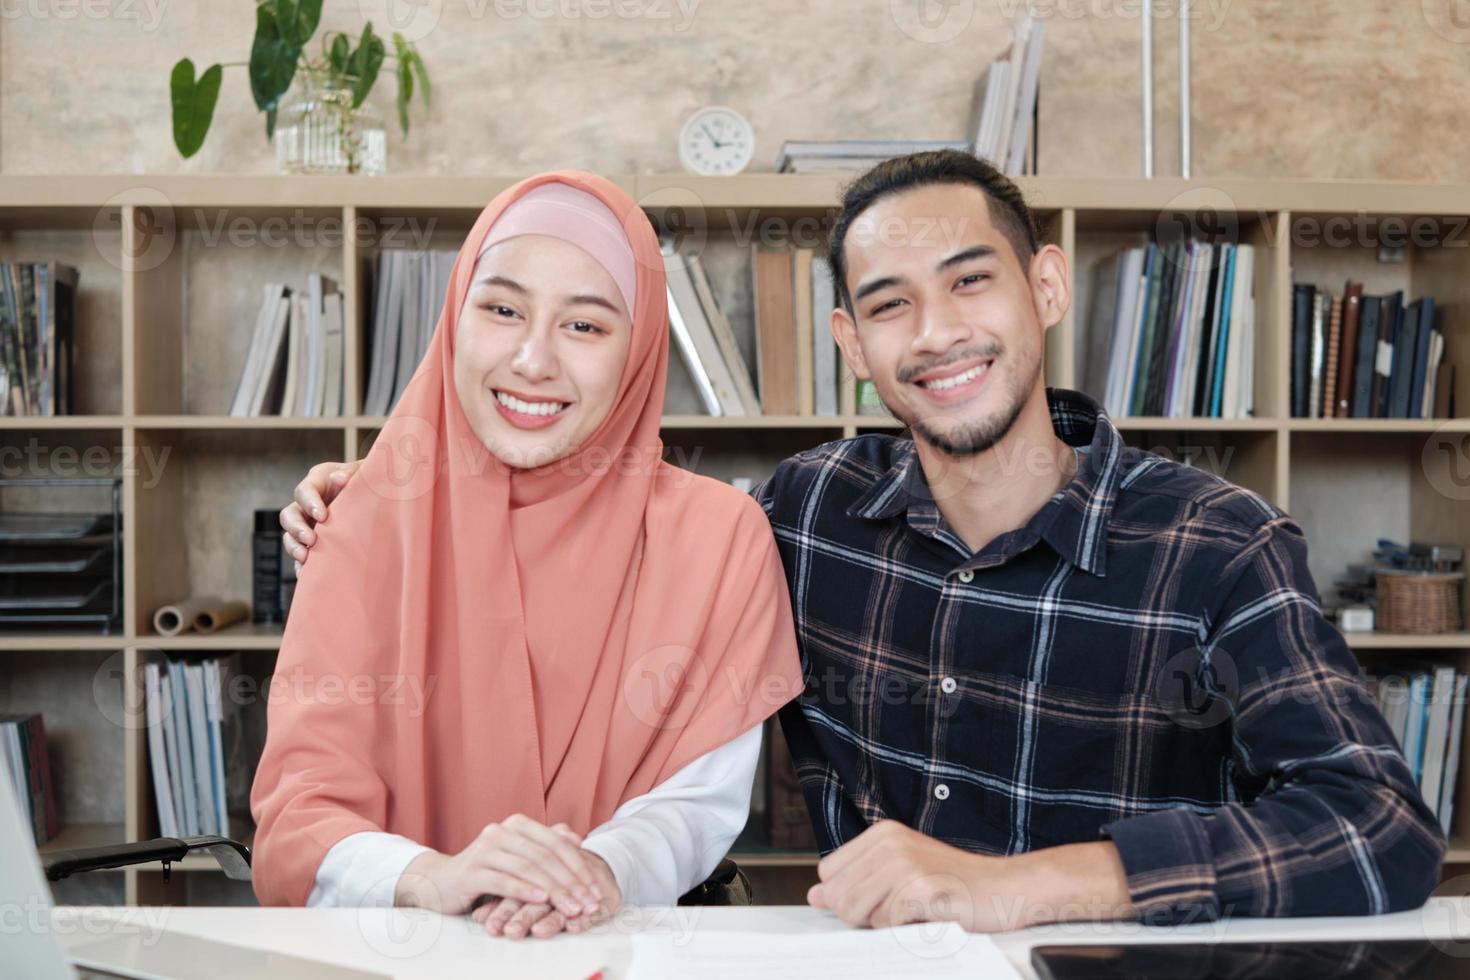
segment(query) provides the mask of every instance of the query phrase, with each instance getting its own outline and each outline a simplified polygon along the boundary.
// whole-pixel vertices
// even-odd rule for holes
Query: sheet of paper
[[[976,980],[980,978],[1019,978],[1019,974],[988,936],[968,934],[956,923],[927,923],[882,930],[859,930],[795,934],[696,930],[687,937],[641,933],[633,936],[633,960],[628,980],[684,980],[693,976],[701,980],[883,980],[904,976],[921,976],[926,980]]]

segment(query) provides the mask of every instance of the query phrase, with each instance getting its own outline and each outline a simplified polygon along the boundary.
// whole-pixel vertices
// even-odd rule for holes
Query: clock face
[[[685,169],[696,174],[713,176],[732,175],[741,172],[752,160],[754,148],[754,132],[750,124],[740,113],[725,107],[711,107],[700,110],[691,116],[684,125],[680,135],[679,148],[680,160]]]

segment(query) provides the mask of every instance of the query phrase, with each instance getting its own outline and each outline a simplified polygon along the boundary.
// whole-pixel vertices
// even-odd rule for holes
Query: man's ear
[[[1064,251],[1054,244],[1048,244],[1041,248],[1030,262],[1030,278],[1036,312],[1044,330],[1050,329],[1062,320],[1071,304],[1071,273],[1069,260]]]
[[[846,365],[859,380],[868,380],[872,377],[857,337],[856,325],[852,317],[843,306],[839,305],[833,310],[830,319],[830,329],[842,353]]]

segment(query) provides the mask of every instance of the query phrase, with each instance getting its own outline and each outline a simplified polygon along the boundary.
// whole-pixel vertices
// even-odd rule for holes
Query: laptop
[[[97,934],[95,918],[87,918],[87,928],[63,932],[52,929],[50,890],[44,876],[29,824],[24,822],[10,779],[0,779],[0,908],[21,910],[21,928],[6,929],[4,975],[38,980],[91,980],[95,978],[128,978],[132,980],[190,980],[227,977],[231,980],[318,980],[388,980],[388,975],[346,968],[322,962],[218,942],[167,930],[120,929],[110,934]]]

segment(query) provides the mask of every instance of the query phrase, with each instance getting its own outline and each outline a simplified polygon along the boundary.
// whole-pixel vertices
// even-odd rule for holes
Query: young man
[[[1034,221],[1017,187],[985,163],[957,152],[898,157],[867,172],[847,191],[832,237],[832,268],[840,302],[831,324],[847,364],[911,430],[913,439],[874,434],[830,443],[788,459],[755,492],[769,516],[786,566],[807,687],[780,715],[824,855],[808,900],[866,926],[952,917],[973,930],[998,930],[1062,919],[1135,917],[1160,924],[1238,915],[1376,914],[1419,906],[1435,886],[1445,843],[1341,636],[1320,613],[1299,525],[1257,495],[1204,472],[1128,447],[1089,397],[1043,384],[1044,335],[1070,305],[1069,259],[1054,245],[1038,246]],[[346,479],[329,463],[314,468],[281,518],[292,553],[305,556],[311,513]]]

